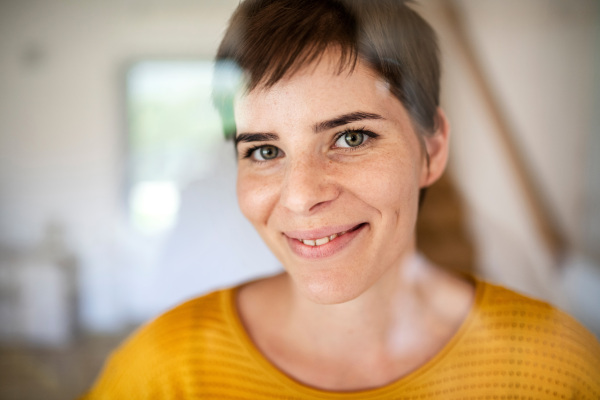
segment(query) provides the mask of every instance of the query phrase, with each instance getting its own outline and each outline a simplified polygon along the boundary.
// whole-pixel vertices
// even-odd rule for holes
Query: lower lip
[[[286,236],[286,238],[294,254],[302,258],[316,260],[330,257],[344,249],[353,240],[369,225],[365,223],[358,228],[343,235],[339,236],[325,244],[318,246],[313,246],[305,245],[297,239],[293,239]]]

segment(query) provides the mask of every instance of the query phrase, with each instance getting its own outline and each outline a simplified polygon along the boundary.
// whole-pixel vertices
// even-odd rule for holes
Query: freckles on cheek
[[[247,177],[238,177],[237,190],[238,203],[243,214],[252,222],[257,222],[267,218],[268,212],[270,210],[273,196],[273,192],[272,188],[265,184],[264,179],[260,179]]]
[[[370,168],[370,175],[361,180],[362,192],[365,200],[377,208],[382,212],[392,212],[398,215],[404,215],[412,210],[418,201],[419,183],[413,168],[409,162],[404,163],[397,160],[396,161]]]

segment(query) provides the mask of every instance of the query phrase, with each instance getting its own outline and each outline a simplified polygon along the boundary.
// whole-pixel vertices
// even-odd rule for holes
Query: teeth
[[[328,243],[330,241],[329,237],[326,237],[318,239],[315,242],[317,246],[319,246]]]
[[[306,239],[305,240],[299,239],[303,244],[310,246],[320,246],[329,242],[330,241],[334,240],[334,239],[347,233],[349,231],[344,231],[344,232],[333,234],[330,236],[317,239],[314,240]]]

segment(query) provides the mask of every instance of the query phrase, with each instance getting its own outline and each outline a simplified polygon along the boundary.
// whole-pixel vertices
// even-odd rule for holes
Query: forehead
[[[291,127],[298,126],[311,126],[320,121],[346,113],[359,111],[381,114],[386,120],[406,117],[403,106],[390,91],[388,83],[364,63],[359,60],[354,69],[339,70],[339,58],[334,54],[326,54],[320,61],[303,67],[292,75],[283,78],[271,87],[258,86],[248,93],[237,97],[235,103],[235,119],[238,132],[255,131],[277,131],[283,126]]]

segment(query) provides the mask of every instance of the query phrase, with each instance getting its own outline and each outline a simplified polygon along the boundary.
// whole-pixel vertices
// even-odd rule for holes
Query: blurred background
[[[140,323],[192,296],[281,270],[280,266],[238,211],[235,196],[235,165],[233,144],[222,140],[219,120],[209,101],[213,56],[236,0],[0,0],[0,399],[74,399],[91,385],[109,351]],[[600,333],[600,101],[600,4],[595,0],[423,0],[414,5],[439,32],[444,65],[443,104],[453,126],[451,160],[447,175],[429,192],[419,225],[419,246],[426,255],[436,261],[548,301],[571,313],[599,337]]]

